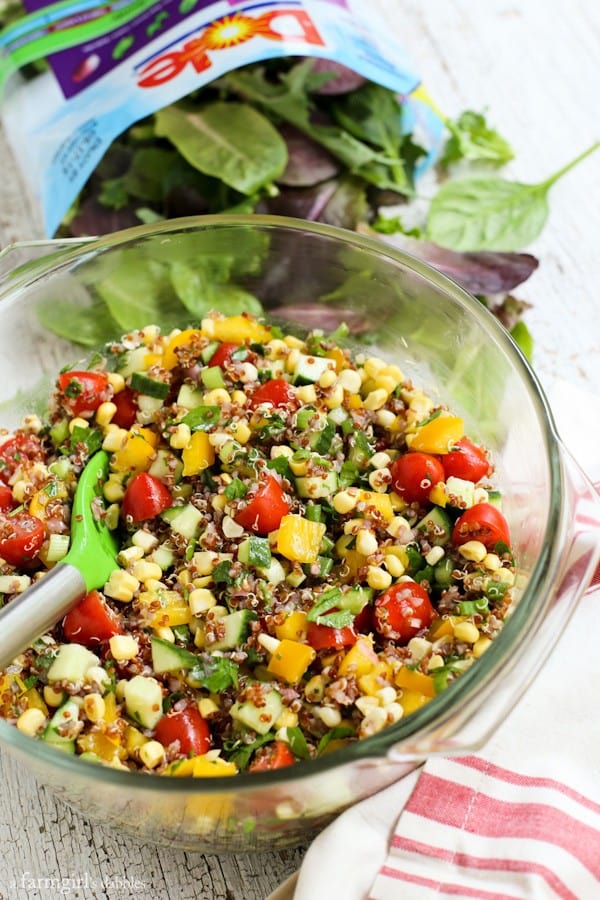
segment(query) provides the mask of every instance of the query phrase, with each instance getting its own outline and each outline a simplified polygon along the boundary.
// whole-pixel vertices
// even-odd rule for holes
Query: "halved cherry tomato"
[[[11,515],[0,513],[0,557],[10,564],[16,567],[25,565],[33,560],[37,555],[44,541],[46,533],[44,523],[38,518],[24,511]]]
[[[297,400],[295,392],[293,388],[288,382],[281,378],[277,378],[265,382],[252,393],[249,399],[249,404],[250,408],[255,409],[261,404],[270,404],[275,408],[280,408],[285,407],[291,404],[297,405]]]
[[[36,436],[19,432],[0,445],[0,481],[7,483],[17,468],[23,460],[40,461],[44,460],[44,451],[41,442]]]
[[[452,476],[476,483],[488,474],[490,470],[490,464],[484,449],[476,445],[467,437],[462,437],[451,451],[441,457],[441,462],[444,472],[445,478]]]
[[[257,772],[273,770],[285,767],[295,763],[296,759],[289,747],[284,741],[277,740],[269,744],[258,749],[251,764],[249,765],[248,770],[252,772]]]
[[[0,483],[0,511],[4,511],[12,509],[14,505],[12,491],[8,486],[1,482]]]
[[[472,540],[481,542],[491,551],[499,541],[510,547],[510,533],[508,523],[500,511],[494,506],[488,503],[479,503],[469,508],[459,517],[454,526],[452,537],[452,542],[456,547]]]
[[[261,535],[265,535],[279,527],[282,518],[290,512],[290,504],[280,483],[275,477],[269,474],[264,482],[250,499],[246,506],[236,512],[234,518],[237,523],[246,529]]]
[[[415,582],[408,581],[396,583],[382,593],[376,600],[374,606],[374,626],[378,633],[383,637],[406,643],[431,624],[435,613],[428,594],[422,586]]]
[[[423,452],[408,452],[395,459],[390,467],[393,490],[408,503],[417,502],[421,503],[426,501],[431,490],[436,484],[445,480],[443,466],[437,457]]]
[[[229,362],[233,353],[238,349],[240,345],[228,342],[222,342],[210,359],[208,363],[209,366],[217,366],[224,368],[225,364]]]
[[[63,629],[65,637],[70,641],[88,646],[99,644],[115,635],[123,633],[119,617],[108,605],[102,595],[96,590],[91,590],[63,619]]]
[[[357,640],[357,633],[352,625],[340,628],[336,628],[309,621],[307,629],[307,642],[316,650],[341,649],[355,644]]]
[[[136,523],[153,518],[172,505],[172,496],[165,484],[156,477],[146,472],[142,472],[134,476],[127,486],[122,503],[122,512],[126,519]]]
[[[361,611],[354,617],[353,627],[356,632],[362,634],[369,634],[373,627],[373,607],[367,603]]]
[[[91,415],[102,403],[109,398],[107,374],[101,372],[72,370],[61,374],[58,379],[58,386],[65,399],[65,405],[77,416]]]
[[[155,728],[154,736],[163,746],[167,747],[175,741],[179,741],[179,752],[181,756],[196,755],[202,755],[210,750],[211,742],[210,730],[207,722],[194,705],[189,705],[178,711],[171,710],[162,717]]]
[[[136,421],[138,409],[137,398],[137,393],[130,388],[125,388],[113,396],[112,402],[116,405],[117,409],[110,422],[121,428],[129,430]]]

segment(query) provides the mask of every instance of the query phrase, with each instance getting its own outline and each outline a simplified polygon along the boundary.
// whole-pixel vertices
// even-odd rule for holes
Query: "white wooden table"
[[[518,155],[508,171],[515,179],[533,182],[543,179],[600,137],[598,122],[600,74],[600,4],[588,0],[488,0],[371,0],[401,35],[437,103],[450,117],[465,109],[488,110],[492,122],[512,143]],[[302,849],[255,856],[220,858],[141,845],[71,812],[0,753],[0,900],[64,897],[70,878],[81,879],[82,888],[70,891],[72,897],[153,900],[263,900],[302,860]],[[551,392],[556,378],[600,393],[600,152],[555,187],[551,196],[551,218],[543,235],[531,249],[542,261],[539,269],[517,294],[533,304],[526,320],[535,340],[534,366],[544,388]],[[0,245],[43,236],[38,218],[26,201],[5,143],[0,135]]]

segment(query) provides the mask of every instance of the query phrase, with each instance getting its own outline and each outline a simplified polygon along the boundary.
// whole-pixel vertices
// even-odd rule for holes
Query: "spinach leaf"
[[[175,259],[170,266],[170,276],[172,285],[183,306],[197,319],[204,317],[211,309],[218,308],[228,315],[234,315],[245,312],[255,315],[262,315],[264,311],[261,303],[255,296],[234,284],[226,283],[218,270],[218,261],[196,260],[193,265]]]
[[[513,159],[514,154],[509,144],[496,130],[489,127],[484,115],[470,111],[465,111],[456,120],[446,119],[445,124],[451,135],[446,144],[439,164],[444,168],[461,160],[466,160],[470,162],[486,162],[495,166],[501,166]]]
[[[275,736],[271,733],[257,737],[252,743],[246,744],[239,739],[232,742],[226,742],[225,749],[229,751],[228,756],[228,760],[235,763],[240,770],[247,768],[251,757],[256,750],[262,746],[275,740]]]
[[[156,114],[156,134],[170,140],[188,162],[203,173],[220,178],[226,184],[243,194],[251,195],[256,191],[271,184],[284,170],[287,160],[287,151],[285,143],[277,131],[264,115],[247,105],[233,102],[216,101],[198,109],[168,106]]]
[[[555,182],[586,157],[600,147],[600,142],[597,142],[545,181],[532,185],[509,181],[499,178],[471,177],[449,181],[442,185],[431,201],[427,223],[427,237],[438,244],[457,250],[492,250],[515,251],[530,243],[541,233],[548,215],[548,192]]]
[[[227,657],[207,656],[200,657],[198,662],[189,672],[187,678],[194,687],[203,687],[212,693],[218,694],[233,686],[237,688],[238,684],[238,665]]]
[[[157,324],[165,330],[180,326],[184,311],[170,284],[167,267],[150,258],[141,247],[138,252],[117,253],[109,273],[98,279],[96,286],[97,293],[104,301],[112,318],[116,321],[122,333],[142,328],[150,322]]]
[[[291,726],[286,728],[286,740],[295,756],[300,759],[306,759],[310,758],[310,753],[305,736],[301,729],[297,726],[293,727]]]
[[[91,304],[83,304],[75,300],[64,299],[60,298],[53,298],[52,304],[40,304],[37,313],[41,326],[68,340],[87,347],[96,347],[118,338],[122,331],[102,300],[95,298]]]

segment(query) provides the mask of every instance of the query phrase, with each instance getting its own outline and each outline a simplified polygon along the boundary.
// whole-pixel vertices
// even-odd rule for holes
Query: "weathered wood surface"
[[[598,138],[598,89],[600,85],[600,6],[588,0],[487,0],[486,4],[465,0],[379,0],[372,3],[387,14],[391,27],[400,32],[437,103],[451,116],[466,108],[489,110],[492,122],[510,139],[518,155],[508,171],[521,181],[540,181]],[[261,900],[301,863],[302,850],[245,856],[219,858],[138,844],[70,811],[0,753],[0,898],[15,900],[61,897],[71,887],[70,897],[121,900],[132,896],[141,900]],[[526,320],[535,338],[535,367],[543,386],[549,390],[557,377],[600,392],[600,304],[597,298],[600,281],[600,153],[556,186],[551,197],[551,218],[545,232],[532,249],[542,259],[540,269],[518,293],[533,304]],[[25,195],[4,140],[0,136],[0,245],[42,236],[40,222]],[[81,879],[79,890],[69,879]]]

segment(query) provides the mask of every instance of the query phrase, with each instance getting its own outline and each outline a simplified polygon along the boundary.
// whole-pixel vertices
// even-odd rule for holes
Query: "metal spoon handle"
[[[86,593],[85,581],[79,570],[69,564],[58,564],[47,574],[0,610],[0,669],[4,669],[25,649],[38,637],[53,627]]]

